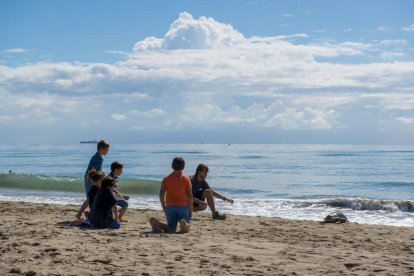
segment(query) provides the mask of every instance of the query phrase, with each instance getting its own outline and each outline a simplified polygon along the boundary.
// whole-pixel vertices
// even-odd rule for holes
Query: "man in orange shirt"
[[[161,232],[161,231],[168,232],[175,232],[177,227],[177,223],[180,222],[180,232],[185,233],[189,231],[190,223],[190,219],[192,215],[193,205],[193,198],[190,178],[182,172],[185,167],[185,162],[183,158],[179,157],[174,157],[172,164],[173,172],[164,178],[161,184],[160,192],[159,194],[161,205],[165,213],[168,225],[161,223],[154,218],[150,218],[150,223],[154,231]]]

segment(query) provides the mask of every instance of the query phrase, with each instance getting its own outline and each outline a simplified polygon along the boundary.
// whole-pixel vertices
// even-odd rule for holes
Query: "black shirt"
[[[199,195],[200,194],[205,190],[210,188],[209,184],[204,180],[200,181],[196,178],[198,177],[193,176],[191,180],[192,186],[192,190],[193,196]]]
[[[92,209],[93,204],[94,200],[94,199],[96,195],[99,190],[99,187],[98,187],[94,185],[93,185],[91,189],[89,190],[88,195],[89,208]]]
[[[97,228],[107,228],[114,220],[112,216],[112,207],[116,204],[116,200],[114,197],[112,192],[109,189],[105,188],[103,189],[99,189],[94,199],[90,215],[88,217],[93,226]]]

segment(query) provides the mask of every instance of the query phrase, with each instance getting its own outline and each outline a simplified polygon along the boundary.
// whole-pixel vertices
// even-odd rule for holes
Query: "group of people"
[[[172,172],[163,178],[160,189],[159,197],[162,208],[166,217],[167,223],[165,224],[154,218],[149,219],[153,231],[158,232],[166,232],[171,233],[176,232],[178,224],[180,225],[179,232],[184,233],[188,232],[190,228],[190,222],[193,212],[204,211],[209,207],[212,213],[212,219],[223,220],[227,217],[219,213],[216,209],[214,198],[217,198],[229,203],[233,204],[234,200],[223,196],[212,189],[209,185],[206,180],[209,170],[208,166],[203,164],[199,164],[193,177],[191,178],[183,173],[185,166],[185,160],[181,157],[175,157],[172,162]],[[128,195],[123,195],[117,190],[118,182],[118,178],[122,173],[123,169],[123,165],[116,161],[111,164],[111,172],[107,177],[102,170],[103,158],[108,152],[110,145],[104,140],[100,140],[97,145],[97,150],[96,154],[92,156],[85,173],[85,178],[84,182],[87,199],[82,205],[76,215],[75,225],[87,225],[99,228],[106,228],[119,229],[122,222],[128,221],[124,216],[127,210],[129,197]],[[85,212],[89,205],[90,212]],[[82,214],[85,214],[85,219],[82,219]]]

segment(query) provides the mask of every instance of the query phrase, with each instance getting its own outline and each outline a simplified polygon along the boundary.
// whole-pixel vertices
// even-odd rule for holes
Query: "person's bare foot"
[[[152,227],[153,232],[162,232],[162,229],[160,223],[157,219],[153,218],[151,218],[150,221],[150,223]]]
[[[180,222],[180,233],[185,233],[189,232],[190,226],[186,221],[185,219],[181,219]]]
[[[155,218],[151,218],[150,221],[150,223],[152,227],[153,232],[157,232],[158,233],[163,232],[170,233],[174,232],[169,226],[163,223],[162,223],[156,219]]]

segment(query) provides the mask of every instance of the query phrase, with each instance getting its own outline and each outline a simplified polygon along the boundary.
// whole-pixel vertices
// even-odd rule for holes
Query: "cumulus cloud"
[[[169,30],[162,39],[151,37],[137,43],[134,47],[134,51],[149,50],[158,50],[195,49],[208,49],[217,48],[223,46],[231,46],[237,43],[243,39],[243,35],[236,30],[230,25],[221,23],[216,21],[212,18],[208,18],[203,16],[198,19],[194,19],[192,15],[186,12],[182,12],[179,16],[179,18],[172,23]]]
[[[182,12],[163,37],[149,37],[137,42],[126,60],[112,64],[67,62],[55,63],[38,63],[15,67],[0,66],[0,108],[0,124],[4,126],[16,122],[34,125],[44,124],[54,130],[61,123],[83,131],[103,131],[101,127],[111,121],[111,130],[116,129],[121,133],[130,131],[134,133],[173,131],[232,129],[281,130],[332,130],[364,125],[368,128],[382,128],[384,123],[407,122],[413,117],[414,103],[414,62],[409,60],[404,49],[411,47],[406,39],[359,42],[312,41],[307,33],[262,37],[258,36],[246,37],[230,25],[205,16],[195,19],[190,13]],[[342,62],[342,58],[350,59],[354,62]]]

